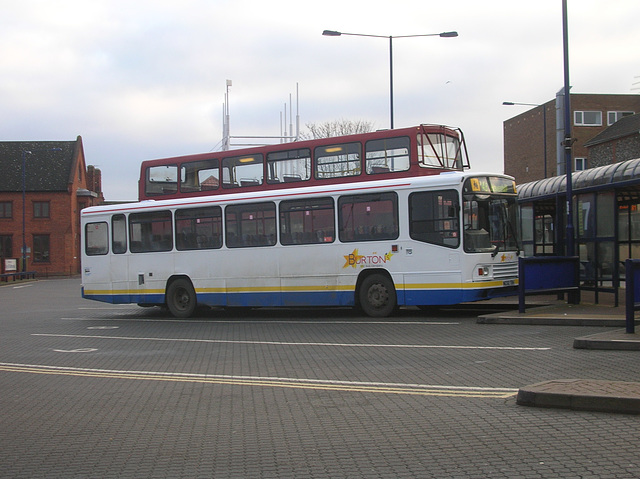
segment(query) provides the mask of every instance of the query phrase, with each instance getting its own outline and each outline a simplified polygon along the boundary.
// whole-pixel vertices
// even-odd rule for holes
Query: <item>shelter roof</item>
[[[580,171],[572,173],[572,190],[574,194],[603,189],[628,189],[636,192],[640,191],[640,158],[635,159]],[[518,199],[522,202],[553,197],[566,194],[566,174],[518,185]]]

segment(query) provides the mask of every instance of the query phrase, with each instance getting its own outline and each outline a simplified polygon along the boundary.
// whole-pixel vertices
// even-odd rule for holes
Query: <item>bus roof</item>
[[[292,189],[286,188],[275,190],[246,192],[161,200],[146,200],[138,202],[95,206],[86,208],[81,211],[82,216],[107,213],[144,211],[189,206],[201,206],[239,202],[270,201],[301,198],[312,195],[354,194],[370,192],[386,189],[403,189],[422,186],[426,187],[451,186],[461,184],[465,179],[475,177],[498,177],[513,180],[513,177],[502,174],[482,172],[470,172],[448,171],[436,175],[400,178],[313,186]]]

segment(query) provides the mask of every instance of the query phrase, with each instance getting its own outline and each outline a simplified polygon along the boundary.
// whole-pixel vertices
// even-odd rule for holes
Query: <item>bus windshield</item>
[[[517,217],[518,211],[516,197],[503,197],[491,195],[466,195],[463,203],[464,219],[464,248],[466,252],[474,253],[478,252],[490,252],[496,255],[502,251],[515,251],[519,253],[520,247],[517,231],[518,225]]]

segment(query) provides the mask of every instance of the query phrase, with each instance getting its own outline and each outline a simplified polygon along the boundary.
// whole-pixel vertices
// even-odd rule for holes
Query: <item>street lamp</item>
[[[43,150],[22,150],[22,220],[22,272],[26,272],[26,201],[26,154],[32,155],[34,151],[62,151],[62,148],[57,147]]]
[[[527,106],[542,107],[543,119],[543,142],[544,156],[543,154],[544,162],[544,178],[547,178],[547,153],[546,122],[546,105],[544,104],[525,103],[513,102],[504,101],[502,104],[508,106],[518,106],[516,105]]]
[[[431,34],[405,35],[397,36],[389,36],[365,34],[347,33],[330,30],[324,30],[322,35],[327,36],[339,36],[343,35],[356,36],[380,38],[389,38],[389,46],[390,92],[390,126],[392,130],[394,127],[394,114],[393,91],[393,39],[396,38],[422,37],[437,36],[444,38],[458,37],[458,33],[455,31],[446,32]]]
[[[573,141],[571,133],[571,115],[570,92],[569,69],[568,32],[568,21],[567,0],[562,0],[562,7],[563,31],[563,62],[564,84],[564,127],[565,135],[564,140],[566,179],[566,206],[567,214],[566,237],[566,252],[567,256],[573,256],[575,253],[575,235],[573,221],[573,197],[572,174],[572,147]]]

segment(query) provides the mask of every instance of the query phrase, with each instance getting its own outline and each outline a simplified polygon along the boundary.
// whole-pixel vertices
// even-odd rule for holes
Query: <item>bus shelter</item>
[[[625,279],[625,259],[640,257],[640,158],[572,173],[573,204],[574,208],[575,252],[580,261],[580,289],[594,291],[597,303],[599,292],[614,293],[617,306],[620,285]],[[566,174],[519,185],[518,191],[523,239],[524,256],[566,255],[566,221],[567,215]]]

